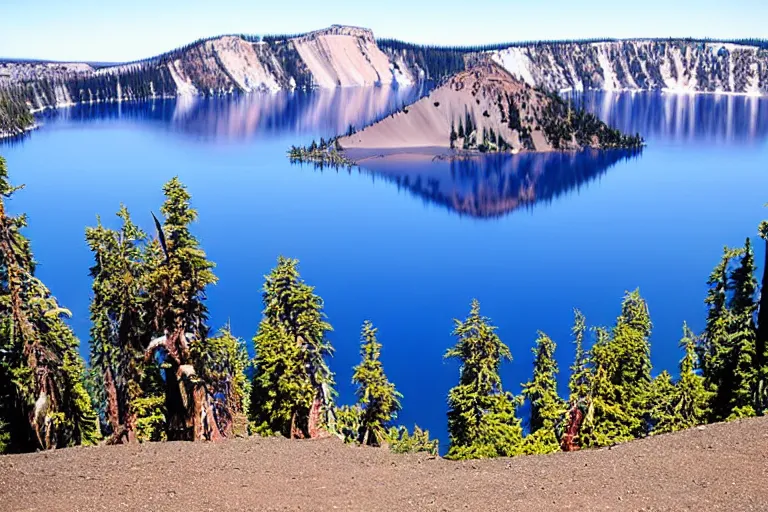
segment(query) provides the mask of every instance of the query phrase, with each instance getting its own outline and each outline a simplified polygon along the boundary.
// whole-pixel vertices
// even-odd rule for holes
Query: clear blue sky
[[[370,27],[379,37],[393,37],[415,42],[441,44],[475,44],[514,40],[644,36],[653,37],[683,36],[727,38],[742,37],[768,37],[768,0],[644,0],[629,2],[610,0],[579,1],[575,0],[384,0],[380,2],[365,0],[135,0],[122,1],[93,0],[0,0],[0,57],[14,57],[83,60],[122,61],[147,57],[184,44],[201,37],[226,33],[290,33],[307,31],[338,23]]]

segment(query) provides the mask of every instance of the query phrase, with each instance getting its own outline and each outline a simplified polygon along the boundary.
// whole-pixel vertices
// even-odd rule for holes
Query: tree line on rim
[[[214,268],[189,228],[197,217],[185,187],[176,177],[167,182],[154,237],[142,231],[132,220],[125,205],[118,210],[119,228],[109,228],[100,221],[86,229],[86,240],[94,256],[89,368],[78,354],[79,342],[65,320],[69,315],[37,277],[29,240],[22,233],[27,218],[6,213],[6,202],[20,187],[11,187],[4,160],[0,159],[0,452],[20,452],[79,445],[177,440],[214,440],[251,434],[306,438],[335,435],[351,443],[388,447],[397,452],[437,452],[437,442],[417,426],[412,432],[396,423],[402,397],[384,371],[377,328],[367,320],[362,326],[359,364],[354,369],[357,404],[337,405],[334,376],[328,362],[334,351],[327,335],[332,329],[323,312],[323,301],[299,275],[297,260],[280,257],[275,268],[266,276],[262,294],[263,314],[253,341],[257,356],[250,362],[244,342],[226,326],[212,334],[205,303],[205,289],[216,282]],[[748,238],[743,248],[727,248],[709,278],[705,332],[697,336],[684,324],[678,379],[664,371],[653,379],[650,358],[651,321],[648,307],[637,290],[626,294],[614,326],[589,328],[578,310],[572,330],[575,354],[568,381],[569,397],[558,396],[555,342],[541,331],[535,344],[533,374],[518,397],[503,389],[499,370],[513,356],[475,299],[465,320],[455,320],[453,345],[444,356],[460,362],[459,382],[448,394],[449,459],[462,459],[547,453],[605,446],[652,434],[670,432],[709,422],[762,415],[768,405],[767,294],[757,301],[758,287],[752,242]],[[526,430],[516,412],[525,400],[531,405]],[[768,222],[760,225],[760,235],[768,241]]]

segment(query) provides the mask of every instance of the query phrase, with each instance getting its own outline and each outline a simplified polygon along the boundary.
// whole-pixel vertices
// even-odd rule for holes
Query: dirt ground
[[[149,510],[153,511],[340,510],[369,511],[434,510],[523,511],[578,510],[678,511],[687,510],[768,510],[768,417],[726,424],[717,424],[680,433],[641,440],[606,449],[556,455],[479,461],[453,462],[423,455],[394,455],[385,450],[347,446],[336,440],[302,441],[256,438],[228,441],[212,444],[175,442],[140,445],[65,449],[52,452],[0,457],[0,511]]]

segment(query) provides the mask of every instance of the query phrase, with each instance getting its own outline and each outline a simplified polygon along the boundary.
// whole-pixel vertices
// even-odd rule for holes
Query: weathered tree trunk
[[[560,443],[562,450],[567,452],[580,450],[578,442],[581,427],[583,420],[583,413],[577,403],[571,407],[567,413],[568,417],[565,430]]]
[[[117,392],[111,369],[108,367],[104,373],[104,385],[106,396],[106,414],[107,420],[114,433],[118,433],[120,429],[119,410]]]
[[[308,423],[307,430],[310,438],[312,439],[322,436],[321,408],[322,404],[320,399],[316,397],[313,402],[308,417]]]

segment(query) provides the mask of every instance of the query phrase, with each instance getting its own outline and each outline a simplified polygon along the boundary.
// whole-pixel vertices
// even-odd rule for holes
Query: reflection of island
[[[641,133],[648,139],[661,139],[681,142],[692,141],[704,141],[708,143],[725,144],[736,142],[748,142],[768,136],[768,98],[710,94],[638,93],[587,92],[572,94],[572,98],[576,104],[583,104],[586,109],[594,113],[604,121],[624,131]]]
[[[587,150],[579,152],[564,152],[509,154],[495,154],[471,158],[446,161],[404,160],[385,158],[367,160],[361,170],[390,181],[418,196],[460,214],[480,218],[500,217],[521,208],[530,208],[538,203],[551,201],[564,194],[572,192],[606,172],[609,168],[622,161],[638,156],[642,150]]]
[[[246,140],[254,137],[287,134],[325,134],[329,136],[348,130],[349,126],[358,127],[374,122],[428,92],[428,85],[419,85],[410,87],[400,86],[355,87],[301,91],[282,91],[274,93],[255,93],[229,97],[162,99],[133,102],[85,104],[45,114],[52,119],[82,122],[112,120],[156,121],[175,131],[204,138],[223,140]]]

